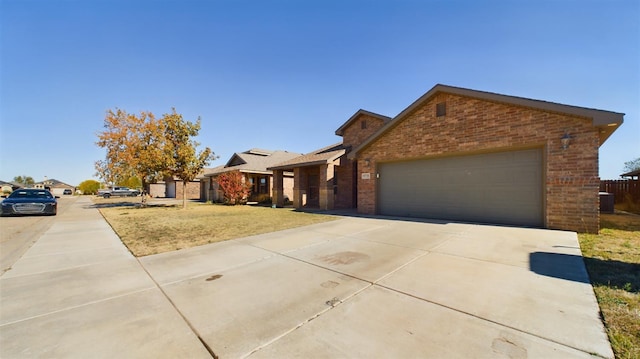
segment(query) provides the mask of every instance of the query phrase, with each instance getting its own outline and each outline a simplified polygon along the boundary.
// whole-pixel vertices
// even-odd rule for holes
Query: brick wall
[[[188,182],[186,187],[187,199],[200,199],[200,181],[191,181],[193,182]],[[183,185],[182,181],[175,181],[176,191],[176,199],[183,199]]]
[[[335,201],[335,208],[340,209],[354,208],[358,204],[354,202],[353,186],[354,188],[354,168],[355,162],[344,156],[340,160],[339,166],[336,167],[337,183],[338,188]],[[362,143],[384,125],[384,121],[382,119],[364,114],[362,114],[343,131],[343,145],[355,147]],[[366,124],[364,129],[362,125],[363,120]]]
[[[440,93],[430,99],[365,149],[358,156],[358,209],[360,213],[374,214],[376,210],[376,162],[435,157],[439,156],[536,147],[543,148],[545,181],[544,216],[546,227],[584,232],[597,232],[599,228],[599,197],[598,156],[599,140],[598,129],[592,126],[590,119],[487,101],[444,93]],[[560,139],[566,131],[573,137],[568,149],[562,149]],[[446,116],[436,117],[436,103],[446,103]],[[365,180],[360,178],[363,172],[372,173],[371,180]]]
[[[343,130],[343,145],[355,147],[362,143],[385,124],[382,119],[363,114]],[[366,128],[362,128],[363,121],[366,125]]]

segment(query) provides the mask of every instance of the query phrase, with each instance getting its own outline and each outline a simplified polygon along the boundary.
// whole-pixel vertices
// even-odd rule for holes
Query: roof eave
[[[294,168],[314,166],[328,164],[333,162],[345,154],[346,153],[345,149],[340,151],[337,151],[337,153],[329,158],[325,159],[298,163],[288,164],[280,166],[276,166],[267,168],[269,170],[293,170]]]

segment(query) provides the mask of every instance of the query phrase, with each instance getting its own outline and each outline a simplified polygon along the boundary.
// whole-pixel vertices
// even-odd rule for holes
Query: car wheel
[[[110,198],[110,194],[105,194],[104,193],[103,198],[107,199]]]

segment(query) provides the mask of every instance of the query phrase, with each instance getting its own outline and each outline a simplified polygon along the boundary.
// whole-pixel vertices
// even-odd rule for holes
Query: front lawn
[[[152,205],[145,207],[139,207],[140,199],[116,199],[104,200],[97,197],[94,201],[103,215],[124,243],[135,256],[143,256],[192,247],[210,243],[308,225],[337,219],[331,216],[298,212],[291,209],[247,206],[230,206],[199,203],[190,203],[186,210],[182,209],[182,204]]]
[[[579,234],[579,239],[584,259],[604,320],[607,330],[616,358],[640,358],[640,215],[617,213],[617,214],[601,214],[601,230],[599,235],[587,234]]]

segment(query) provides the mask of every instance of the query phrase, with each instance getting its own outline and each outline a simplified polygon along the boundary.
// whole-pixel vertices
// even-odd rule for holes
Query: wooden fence
[[[625,180],[602,180],[600,183],[600,191],[603,192],[614,193],[614,200],[616,204],[625,202],[625,198],[629,196],[631,197],[631,200],[635,202],[640,201],[640,180],[636,179],[629,179]]]

